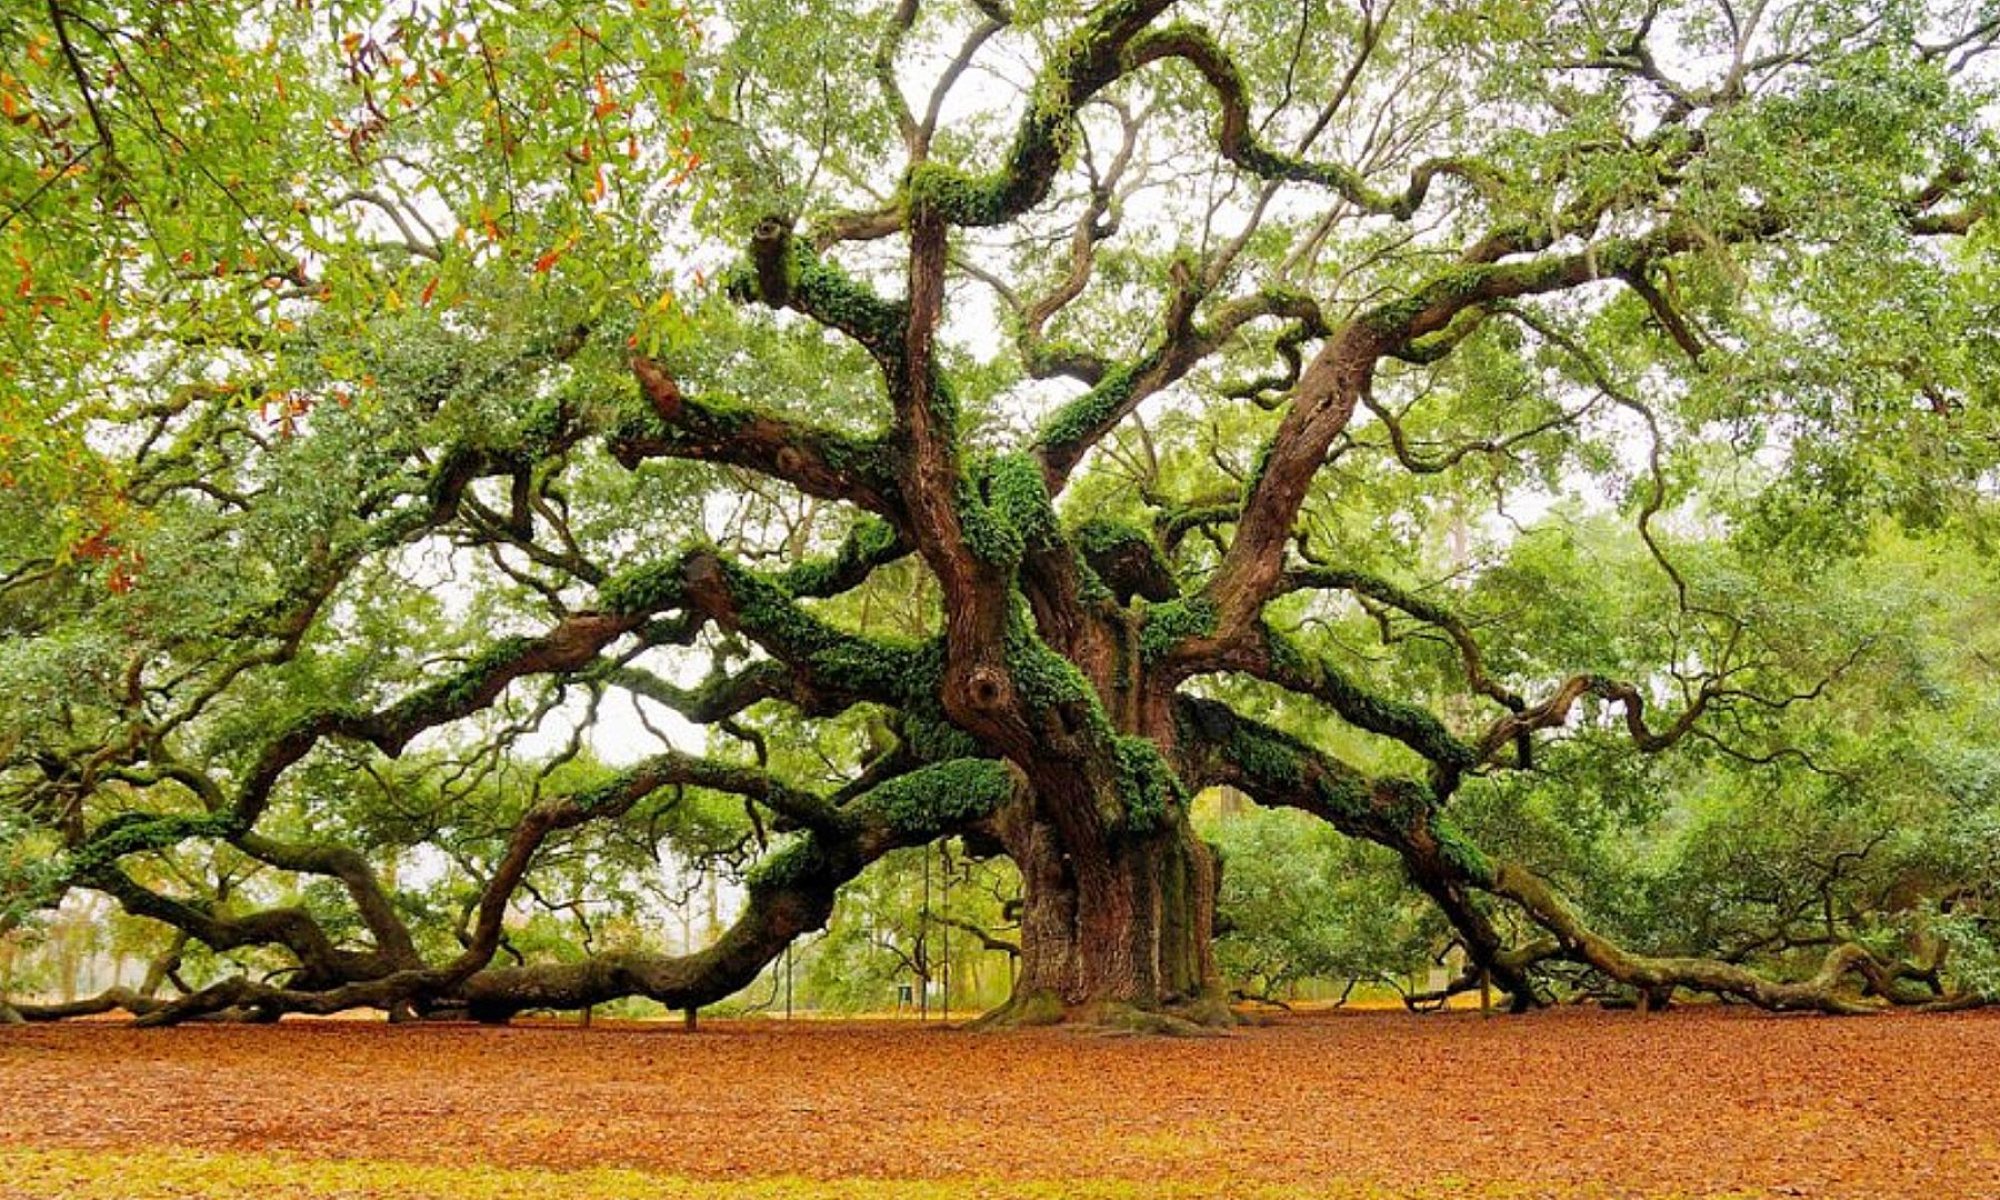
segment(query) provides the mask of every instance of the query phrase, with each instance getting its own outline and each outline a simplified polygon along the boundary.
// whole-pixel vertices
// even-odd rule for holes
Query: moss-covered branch
[[[523,817],[480,900],[478,921],[464,951],[448,966],[403,970],[316,987],[259,982],[240,975],[144,1013],[144,1024],[167,1024],[229,1009],[256,1009],[266,1013],[329,1013],[360,1007],[463,1010],[480,1019],[497,1021],[531,1008],[579,1008],[626,996],[643,996],[676,1008],[700,1007],[741,989],[799,935],[825,925],[837,890],[883,853],[903,846],[919,845],[986,818],[1015,795],[1017,778],[1003,763],[971,759],[935,764],[881,783],[841,808],[750,769],[669,753],[649,760],[584,791],[544,801]],[[582,962],[489,968],[506,904],[548,834],[592,820],[614,817],[647,795],[681,782],[746,794],[797,820],[801,826],[748,873],[745,910],[713,946],[682,957],[628,951],[600,954]]]
[[[1191,369],[1211,355],[1252,322],[1272,316],[1287,316],[1322,328],[1317,305],[1307,297],[1285,289],[1267,289],[1217,304],[1198,322],[1197,307],[1204,298],[1190,266],[1180,262],[1172,273],[1173,286],[1161,324],[1166,333],[1160,342],[1139,357],[1106,368],[1086,392],[1058,407],[1042,424],[1035,437],[1034,452],[1042,462],[1051,488],[1057,490],[1084,455],[1144,401],[1184,378]]]
[[[1415,781],[1371,777],[1302,740],[1266,724],[1243,717],[1219,702],[1180,696],[1175,710],[1183,752],[1203,785],[1229,784],[1266,806],[1295,808],[1319,817],[1343,833],[1390,848],[1401,857],[1412,882],[1430,896],[1458,932],[1473,959],[1491,971],[1519,1008],[1534,1002],[1534,990],[1525,971],[1531,957],[1511,952],[1468,891],[1492,883],[1493,866],[1442,811],[1437,794]]]
[[[851,503],[877,514],[893,517],[898,511],[897,489],[889,446],[881,440],[865,440],[744,405],[700,399],[686,395],[664,365],[637,356],[631,363],[646,404],[609,437],[609,450],[628,470],[647,458],[669,457],[737,465],[779,479],[809,495]]]
[[[1363,684],[1322,655],[1308,651],[1293,638],[1262,622],[1256,639],[1240,641],[1209,654],[1212,643],[1205,635],[1215,628],[1211,609],[1206,629],[1191,627],[1185,634],[1157,651],[1160,658],[1200,664],[1198,671],[1239,671],[1324,703],[1351,726],[1395,740],[1422,756],[1433,768],[1432,784],[1444,796],[1454,791],[1462,774],[1482,761],[1479,749],[1454,736],[1438,717],[1420,705],[1390,698]],[[1205,598],[1184,604],[1208,603]]]
[[[1651,995],[1667,995],[1678,988],[1742,1000],[1770,1010],[1799,1010],[1838,1014],[1875,1013],[1898,1003],[1899,991],[1893,986],[1898,968],[1857,943],[1843,943],[1829,950],[1812,976],[1795,980],[1772,979],[1743,966],[1717,959],[1687,956],[1660,957],[1631,952],[1589,926],[1570,903],[1537,874],[1518,863],[1502,862],[1495,867],[1492,880],[1482,886],[1519,905],[1558,940],[1563,957],[1591,966],[1613,980]],[[1849,980],[1859,981],[1860,988],[1848,989]]]
[[[1125,71],[1124,52],[1131,40],[1171,5],[1171,0],[1110,0],[1095,7],[1086,21],[1062,43],[1035,82],[1030,99],[1003,163],[991,173],[975,176],[935,162],[919,163],[905,183],[909,208],[928,208],[958,226],[1000,226],[1035,207],[1045,198],[1071,144],[1077,109]]]
[[[1414,170],[1404,191],[1396,194],[1375,189],[1360,171],[1340,163],[1314,162],[1276,150],[1261,140],[1253,126],[1247,85],[1237,67],[1213,36],[1196,25],[1179,22],[1134,37],[1124,53],[1125,70],[1134,70],[1155,62],[1174,59],[1185,61],[1201,74],[1222,107],[1216,136],[1220,150],[1230,162],[1261,179],[1312,184],[1329,189],[1360,210],[1407,221],[1423,203],[1436,177],[1449,174],[1479,181],[1488,173],[1463,160],[1449,158],[1426,161]]]
[[[1909,972],[1907,965],[1883,961],[1866,948],[1852,943],[1833,946],[1812,976],[1797,980],[1773,979],[1734,963],[1695,956],[1658,957],[1632,952],[1592,928],[1572,904],[1536,873],[1519,863],[1489,859],[1445,815],[1430,790],[1412,782],[1372,779],[1292,736],[1239,715],[1218,702],[1181,697],[1177,709],[1183,752],[1204,784],[1232,784],[1262,803],[1310,811],[1344,832],[1397,850],[1415,883],[1434,898],[1465,940],[1469,951],[1518,1002],[1533,995],[1527,973],[1538,960],[1561,958],[1590,966],[1619,983],[1659,996],[1680,988],[1743,1000],[1770,1009],[1864,1014],[1907,1002],[1955,1008],[1968,1002],[1962,997],[1911,1000],[1893,984]],[[1470,899],[1474,889],[1516,904],[1555,940],[1510,950],[1501,943],[1487,914]]]
[[[900,377],[908,315],[906,306],[882,299],[791,233],[791,221],[781,217],[766,217],[753,234],[750,257],[731,272],[724,283],[729,295],[740,303],[757,302],[772,308],[790,308],[849,336],[873,356],[892,380]]]

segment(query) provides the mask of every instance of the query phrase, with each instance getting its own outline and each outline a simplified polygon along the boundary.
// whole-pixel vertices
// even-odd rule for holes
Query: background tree
[[[1975,5],[125,5],[97,0],[7,6],[2,32],[11,465],[0,496],[9,922],[89,888],[218,952],[270,957],[168,1001],[140,1001],[148,1020],[363,1006],[495,1018],[641,995],[677,1008],[740,988],[885,853],[953,837],[1020,872],[1020,973],[1001,1020],[1109,1020],[1157,1029],[1229,1019],[1213,948],[1216,858],[1188,818],[1202,788],[1225,784],[1392,852],[1475,963],[1523,1005],[1575,969],[1663,999],[1677,987],[1786,1009],[1968,1002],[1990,990],[1990,967],[1958,977],[1942,946],[1979,947],[1978,853],[1917,892],[1941,921],[1927,948],[1893,944],[1849,904],[1804,936],[1793,898],[1743,892],[1703,915],[1623,902],[1641,872],[1604,848],[1659,790],[1716,828],[1756,816],[1756,767],[1818,833],[1774,854],[1852,847],[1873,861],[1870,820],[1838,821],[1814,781],[1855,778],[1922,706],[1906,706],[1890,633],[1924,638],[1942,619],[1921,597],[1863,589],[1885,555],[1959,550],[1954,569],[1991,576],[1994,299],[1985,220],[1996,191],[1987,54],[2000,16]],[[578,913],[643,879],[663,850],[743,871],[741,911],[712,945],[673,954],[643,940],[544,957],[504,951],[531,905]],[[1936,704],[1990,693],[1991,658],[1950,654]],[[227,888],[243,864],[319,882]],[[1816,878],[1853,893],[1846,848]],[[1944,822],[1979,829],[1991,790]]]

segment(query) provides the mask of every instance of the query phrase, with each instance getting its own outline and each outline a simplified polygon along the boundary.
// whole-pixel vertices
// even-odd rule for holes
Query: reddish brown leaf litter
[[[1520,1017],[1379,1013],[1302,1016],[1215,1040],[1102,1039],[1049,1030],[982,1034],[905,1024],[715,1023],[692,1035],[673,1027],[417,1027],[337,1022],[143,1031],[102,1024],[0,1031],[0,1145],[95,1148],[171,1147],[548,1167],[631,1166],[688,1176],[1197,1180],[1309,1186],[1314,1179],[1368,1179],[1408,1187],[1443,1178],[1603,1190],[1608,1195],[1745,1191],[1827,1197],[2000,1198],[2000,1014],[1856,1019],[1787,1018],[1705,1008],[1650,1016],[1566,1010]]]

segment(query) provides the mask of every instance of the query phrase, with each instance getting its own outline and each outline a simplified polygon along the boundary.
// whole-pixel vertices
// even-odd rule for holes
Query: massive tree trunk
[[[1165,1028],[1174,1021],[1215,1024],[1229,1021],[1211,948],[1218,876],[1214,851],[1197,838],[1183,810],[1164,829],[1087,846],[1065,843],[1056,823],[1034,813],[1016,813],[1003,826],[1003,839],[1022,876],[1021,959],[1013,997],[989,1019],[996,1023],[1052,1023],[1065,1020]]]

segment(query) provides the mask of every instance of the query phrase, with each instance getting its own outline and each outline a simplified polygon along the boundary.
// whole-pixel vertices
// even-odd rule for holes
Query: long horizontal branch
[[[924,767],[881,783],[836,811],[789,788],[781,802],[812,825],[759,863],[747,878],[745,910],[715,944],[689,955],[671,956],[640,952],[600,954],[579,963],[545,963],[489,969],[507,903],[542,841],[553,831],[623,812],[642,797],[678,781],[748,790],[767,802],[778,795],[767,776],[689,756],[672,754],[656,757],[589,791],[542,802],[518,826],[480,901],[478,921],[466,949],[450,966],[410,971],[318,989],[279,986],[237,975],[144,1015],[144,1024],[168,1024],[230,1009],[326,1014],[358,1007],[462,1008],[481,1019],[497,1020],[531,1008],[576,1008],[636,994],[675,1007],[694,1007],[723,998],[744,986],[798,936],[825,924],[837,890],[868,864],[894,848],[927,842],[983,819],[1016,796],[1019,777],[997,760],[961,759]]]
[[[1322,702],[1353,727],[1393,739],[1419,754],[1434,767],[1434,785],[1446,796],[1455,788],[1460,774],[1479,764],[1479,750],[1456,737],[1435,714],[1417,704],[1390,698],[1361,683],[1324,656],[1307,651],[1296,640],[1266,624],[1260,627],[1260,637],[1232,642],[1203,664],[1206,671],[1237,671]]]
[[[1913,1001],[1896,991],[1895,982],[1913,973],[1906,965],[1884,961],[1854,942],[1834,946],[1811,977],[1800,980],[1773,979],[1736,963],[1696,956],[1660,957],[1631,952],[1589,926],[1552,885],[1522,864],[1488,858],[1438,810],[1436,797],[1411,784],[1372,779],[1296,738],[1240,716],[1218,702],[1181,697],[1177,709],[1183,749],[1203,782],[1233,784],[1263,804],[1298,808],[1318,816],[1341,831],[1398,850],[1416,883],[1441,903],[1476,959],[1519,977],[1501,984],[1518,997],[1530,986],[1524,974],[1537,961],[1558,956],[1586,964],[1622,984],[1653,993],[1681,988],[1736,998],[1773,1010],[1807,1010],[1841,1014],[1876,1012],[1909,1002],[1925,1007],[1960,1008],[1980,1002],[1972,994]],[[1533,945],[1510,952],[1500,945],[1490,923],[1468,899],[1471,889],[1486,892],[1516,904],[1555,938],[1557,946]],[[1843,989],[1848,980],[1860,979],[1862,996]]]
[[[886,443],[863,440],[747,406],[707,402],[684,394],[677,380],[660,363],[636,356],[631,365],[650,410],[647,419],[628,423],[613,436],[609,446],[615,458],[629,469],[648,458],[667,457],[737,465],[778,479],[809,495],[847,502],[893,519],[898,512],[897,488]]]
[[[1490,677],[1485,668],[1483,651],[1462,618],[1447,607],[1368,572],[1320,564],[1288,571],[1284,590],[1307,589],[1342,590],[1380,602],[1443,631],[1457,649],[1471,689],[1515,711],[1526,705],[1517,695]]]
[[[1202,785],[1231,784],[1266,806],[1295,808],[1314,815],[1344,833],[1394,850],[1402,859],[1412,881],[1433,900],[1458,933],[1473,960],[1489,971],[1518,1008],[1535,1003],[1535,993],[1526,971],[1533,958],[1510,949],[1469,891],[1490,877],[1490,867],[1440,810],[1436,794],[1411,781],[1374,778],[1297,738],[1239,714],[1219,702],[1181,696],[1176,711],[1182,747]]]

